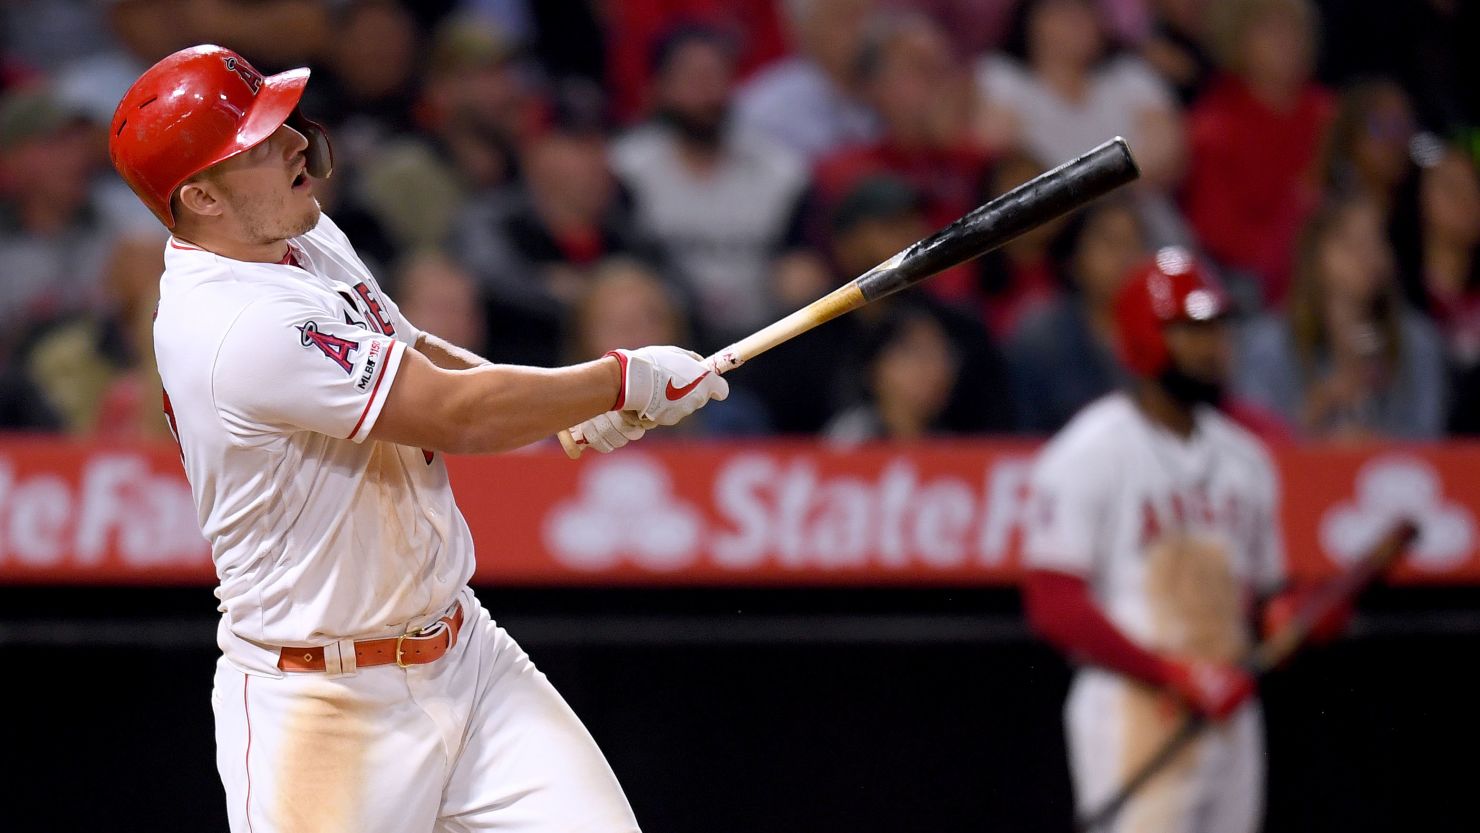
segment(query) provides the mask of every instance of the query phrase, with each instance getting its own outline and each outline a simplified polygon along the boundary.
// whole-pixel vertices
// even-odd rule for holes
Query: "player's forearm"
[[[1096,606],[1083,579],[1064,573],[1046,570],[1031,570],[1024,583],[1024,599],[1030,625],[1036,633],[1077,661],[1102,667],[1155,686],[1164,686],[1167,681],[1166,663],[1159,657],[1136,644],[1123,634]]]
[[[485,359],[470,351],[460,347],[432,334],[423,332],[415,344],[415,349],[426,357],[437,367],[449,370],[465,370],[492,364],[489,360]]]
[[[562,368],[540,368],[506,365],[487,365],[460,372],[470,383],[462,387],[461,396],[451,404],[449,417],[454,429],[447,441],[447,453],[478,454],[512,450],[553,435],[564,427],[582,422],[612,408],[620,385],[620,369],[615,359],[605,358],[594,362]]]
[[[553,434],[565,427],[585,421],[613,407],[621,383],[619,362],[611,358],[563,368],[542,368],[487,364],[463,370],[440,369],[418,350],[405,350],[385,404],[369,433],[372,439],[453,454],[480,454],[512,450]]]

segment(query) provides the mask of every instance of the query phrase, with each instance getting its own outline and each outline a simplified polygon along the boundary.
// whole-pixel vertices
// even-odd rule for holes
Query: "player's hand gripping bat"
[[[1098,197],[1139,177],[1139,170],[1124,139],[1116,137],[1080,157],[1047,172],[982,205],[942,229],[917,242],[842,287],[712,355],[704,361],[714,372],[724,373],[794,337],[850,311],[914,285],[935,274],[996,249],[1028,231],[1079,208]],[[583,438],[562,430],[558,437],[571,460],[579,457],[584,447]]]
[[[1283,664],[1301,647],[1319,622],[1339,606],[1352,600],[1387,571],[1418,537],[1418,527],[1411,521],[1404,520],[1398,524],[1352,567],[1324,584],[1304,602],[1288,625],[1251,649],[1241,662],[1244,669],[1257,679]],[[1078,819],[1074,828],[1081,833],[1089,833],[1110,823],[1129,800],[1188,746],[1210,723],[1204,715],[1194,713],[1188,715],[1158,751],[1129,778],[1119,790],[1098,807]]]

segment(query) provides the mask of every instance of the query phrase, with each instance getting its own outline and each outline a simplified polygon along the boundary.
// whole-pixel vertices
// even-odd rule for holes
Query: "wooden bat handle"
[[[703,363],[717,373],[723,374],[741,366],[747,361],[795,337],[868,303],[855,280],[845,285],[800,309],[706,358]],[[573,460],[579,459],[587,444],[576,427],[560,431],[558,438],[567,456]]]

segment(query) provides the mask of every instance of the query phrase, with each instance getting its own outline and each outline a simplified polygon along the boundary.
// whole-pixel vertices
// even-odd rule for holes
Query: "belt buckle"
[[[413,631],[409,631],[400,635],[396,638],[395,649],[395,663],[399,668],[406,669],[410,666],[403,661],[403,641],[409,637],[416,637],[422,634],[424,628],[419,628]]]

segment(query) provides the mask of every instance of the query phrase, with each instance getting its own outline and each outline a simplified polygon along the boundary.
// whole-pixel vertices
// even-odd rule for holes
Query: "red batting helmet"
[[[308,138],[307,173],[325,179],[332,171],[332,155],[324,129],[303,117],[297,108],[310,73],[305,67],[265,77],[237,53],[215,45],[202,45],[178,51],[155,64],[131,86],[114,112],[109,139],[109,154],[116,169],[142,201],[171,229],[176,223],[169,204],[173,194],[190,176],[261,143],[285,123]]]
[[[1167,247],[1158,251],[1153,258],[1135,267],[1118,292],[1114,307],[1121,359],[1130,370],[1138,375],[1156,377],[1167,369],[1171,360],[1162,329],[1170,323],[1210,321],[1228,312],[1228,300],[1206,266],[1181,247]]]

